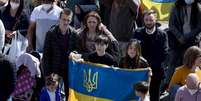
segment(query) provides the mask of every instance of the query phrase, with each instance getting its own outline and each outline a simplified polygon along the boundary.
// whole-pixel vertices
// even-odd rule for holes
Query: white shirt
[[[48,89],[47,91],[50,98],[50,101],[56,101],[56,94],[54,90],[54,92],[50,92]]]
[[[140,97],[138,101],[146,101],[150,101],[150,100],[149,96],[145,96],[144,100],[142,100]]]
[[[58,24],[61,11],[62,11],[62,9],[56,5],[53,5],[53,8],[48,12],[44,9],[44,5],[40,5],[40,6],[35,7],[31,15],[30,21],[32,22],[36,22],[36,51],[40,52],[42,53],[43,51],[44,43],[46,35],[46,34],[50,28],[54,25]]]
[[[156,31],[156,28],[155,25],[153,29],[150,33],[147,28],[145,29],[147,34],[151,35],[152,34]]]
[[[60,15],[60,11],[61,13],[62,9],[56,5],[53,5],[53,9],[48,13],[43,9],[43,5],[38,5],[40,6],[35,7],[31,14],[30,21],[35,22],[38,20],[36,19],[45,19],[58,20]]]
[[[5,35],[5,29],[2,21],[0,19],[0,54],[1,52],[1,51],[4,45]]]

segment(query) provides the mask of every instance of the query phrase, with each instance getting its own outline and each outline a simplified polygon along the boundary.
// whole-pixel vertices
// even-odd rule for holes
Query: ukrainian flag
[[[171,9],[174,4],[174,2],[177,0],[141,0],[142,4],[143,10],[147,10],[152,9],[156,11],[157,11],[158,16],[159,20],[164,21],[170,20],[169,19],[169,15],[171,11]]]
[[[148,69],[129,70],[117,69],[119,68],[106,67],[101,65],[97,65],[86,63],[78,63],[74,61],[70,60],[69,63],[69,90],[70,88],[69,95],[69,101],[137,101],[138,98],[135,95],[133,89],[133,85],[138,82],[141,81],[148,81]]]

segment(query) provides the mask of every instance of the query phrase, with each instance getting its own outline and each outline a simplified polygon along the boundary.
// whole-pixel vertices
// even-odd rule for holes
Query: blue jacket
[[[40,101],[51,101],[50,98],[49,93],[48,95],[47,88],[45,86],[41,91],[40,97]],[[56,93],[56,101],[62,101],[61,98],[60,89],[58,88],[55,93]]]

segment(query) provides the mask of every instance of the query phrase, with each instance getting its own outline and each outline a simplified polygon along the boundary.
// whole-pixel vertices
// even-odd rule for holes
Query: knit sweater
[[[186,78],[188,75],[188,74],[193,73],[194,73],[192,70],[184,65],[177,67],[173,75],[169,85],[169,88],[174,85],[176,85],[174,84],[182,86],[186,84],[185,82]],[[200,79],[201,81],[201,75],[198,75]]]

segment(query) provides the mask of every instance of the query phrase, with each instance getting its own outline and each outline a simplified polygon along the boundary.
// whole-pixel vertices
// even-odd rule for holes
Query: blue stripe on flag
[[[137,100],[137,98],[138,97],[134,96],[133,85],[134,84],[140,81],[147,81],[148,79],[148,71],[146,70],[132,71],[117,69],[108,68],[98,67],[93,65],[77,63],[73,61],[69,61],[69,87],[80,93],[91,96],[93,96],[101,98],[105,98],[117,101],[129,101],[134,99]],[[97,88],[95,89],[88,89],[83,85],[87,82],[84,81],[89,81],[92,85],[95,80],[96,81],[95,76],[93,75],[98,74],[97,78],[97,82],[93,84],[97,84]],[[86,80],[86,75],[88,79],[88,80]],[[89,86],[91,87],[93,86],[96,87],[94,85]],[[90,80],[89,79],[89,74],[90,76]]]

